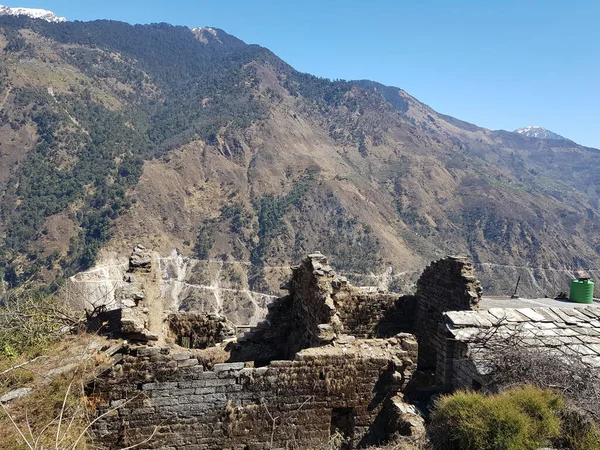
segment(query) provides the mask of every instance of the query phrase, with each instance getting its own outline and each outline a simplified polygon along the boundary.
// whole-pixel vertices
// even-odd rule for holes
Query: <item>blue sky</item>
[[[585,145],[600,147],[600,3],[596,0],[473,0],[469,1],[397,0],[320,0],[293,1],[289,0],[170,0],[102,0],[24,0],[7,2],[8,6],[25,6],[49,9],[72,20],[114,19],[134,23],[166,22],[190,26],[211,26],[221,28],[247,42],[265,46],[299,70],[330,78],[369,79],[400,87],[438,111],[488,128],[513,130],[525,125],[540,125]]]

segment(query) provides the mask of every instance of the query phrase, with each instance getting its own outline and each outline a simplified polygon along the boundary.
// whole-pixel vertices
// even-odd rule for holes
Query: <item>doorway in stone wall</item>
[[[330,434],[333,441],[340,444],[339,449],[342,450],[349,450],[352,446],[352,442],[354,438],[355,418],[355,413],[354,408],[333,408],[331,416],[331,425]]]

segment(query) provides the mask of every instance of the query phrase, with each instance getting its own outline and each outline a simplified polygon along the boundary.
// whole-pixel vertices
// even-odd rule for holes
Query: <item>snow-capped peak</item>
[[[538,126],[527,126],[514,131],[515,132],[528,137],[532,137],[542,139],[548,139],[567,140],[566,138],[542,127]]]
[[[11,7],[0,5],[0,16],[8,15],[17,16],[27,16],[32,18],[45,20],[49,22],[59,23],[60,22],[65,22],[68,20],[64,17],[59,17],[54,13],[50,11],[42,9],[31,8],[17,7]]]

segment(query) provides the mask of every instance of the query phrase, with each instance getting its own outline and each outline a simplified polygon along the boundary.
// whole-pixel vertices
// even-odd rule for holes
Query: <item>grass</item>
[[[10,450],[53,448],[70,449],[85,449],[85,435],[86,427],[89,422],[89,406],[83,390],[86,381],[91,375],[95,366],[106,361],[106,356],[89,346],[93,342],[101,346],[109,344],[104,338],[87,334],[81,334],[47,346],[42,355],[30,363],[0,375],[0,394],[22,387],[28,387],[34,389],[26,397],[14,400],[0,409],[0,448]],[[0,373],[25,362],[41,353],[33,350],[20,355],[17,359],[5,357],[0,359]],[[52,370],[67,366],[69,370],[50,378],[46,375]]]

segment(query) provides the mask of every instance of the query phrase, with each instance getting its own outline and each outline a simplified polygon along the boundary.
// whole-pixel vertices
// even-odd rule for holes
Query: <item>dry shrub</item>
[[[84,448],[85,440],[80,438],[79,445],[73,446],[88,424],[87,410],[82,390],[83,380],[81,373],[56,376],[48,385],[38,387],[25,398],[9,407],[3,408],[0,412],[0,448],[13,449],[28,448],[20,434],[19,429],[34,449],[51,448],[63,449]]]
[[[568,406],[562,413],[563,430],[560,439],[554,444],[559,448],[567,448],[575,450],[600,450],[600,368],[586,363],[580,354],[563,352],[561,346],[552,346],[521,329],[515,329],[509,337],[497,332],[504,325],[502,323],[483,332],[472,340],[470,346],[471,358],[487,369],[484,388],[489,391],[496,392],[518,385],[530,384],[542,389],[552,389],[563,396]]]
[[[210,347],[202,350],[196,349],[192,349],[191,352],[196,359],[208,370],[212,369],[215,364],[224,363],[229,361],[231,356],[229,351],[222,347]]]
[[[24,353],[29,353],[31,357],[42,354],[48,345],[50,345],[63,337],[67,331],[77,329],[82,322],[81,313],[70,309],[65,302],[55,297],[47,296],[33,296],[10,294],[0,299],[0,355],[14,358]]]
[[[600,421],[600,373],[597,368],[584,364],[580,356],[576,355],[566,355],[553,348],[529,348],[518,343],[511,345],[507,342],[501,346],[496,346],[486,363],[491,367],[487,380],[487,386],[492,389],[501,389],[505,387],[526,383],[535,385],[543,389],[551,388],[562,393],[570,404],[576,407],[596,420]]]
[[[33,389],[28,395],[0,407],[0,449],[13,449],[30,448],[25,442],[25,438],[34,449],[60,449],[85,448],[85,435],[81,438],[77,446],[72,447],[89,423],[89,408],[86,402],[84,386],[93,374],[95,367],[106,360],[104,355],[89,347],[91,343],[108,345],[107,341],[97,336],[82,334],[45,346],[46,354],[26,361],[27,352],[16,359],[0,356],[0,394],[16,388],[28,387]],[[73,367],[63,373],[48,378],[49,371],[62,368],[76,363]]]

